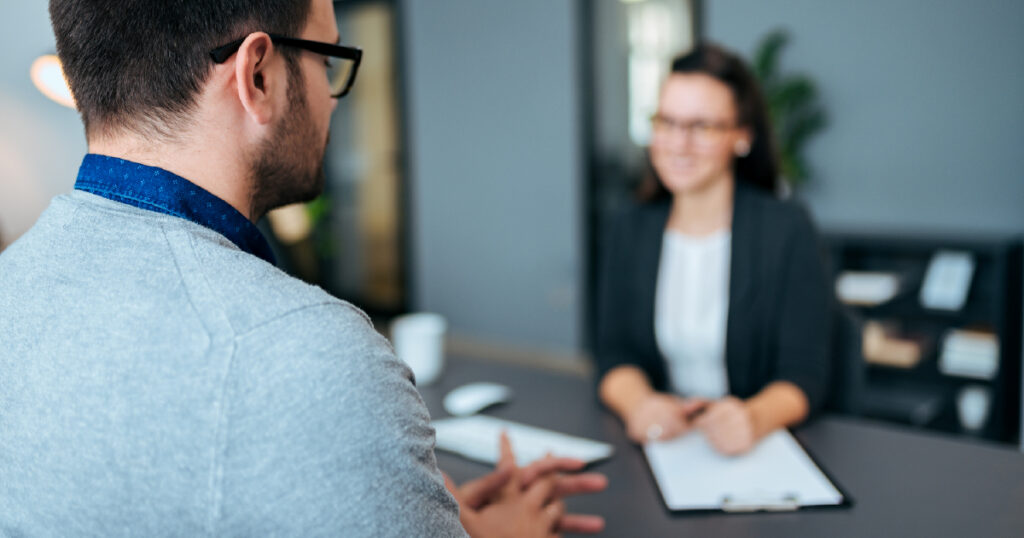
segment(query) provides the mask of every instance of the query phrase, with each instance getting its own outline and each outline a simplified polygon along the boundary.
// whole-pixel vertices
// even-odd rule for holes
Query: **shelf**
[[[995,408],[990,408],[989,415],[983,427],[977,431],[969,431],[961,425],[956,407],[956,398],[958,390],[951,387],[942,388],[914,383],[908,384],[876,385],[865,388],[863,403],[863,414],[867,417],[884,420],[975,439],[986,439],[1015,444],[1019,441],[1016,431],[1007,429],[1000,422],[1000,415]]]
[[[872,306],[846,305],[860,319],[882,322],[897,336],[927,341],[922,360],[911,369],[863,362],[860,380],[860,407],[865,415],[967,437],[1015,443],[1020,437],[1021,377],[1022,273],[1024,269],[1024,244],[1019,237],[958,238],[893,235],[837,234],[826,234],[832,259],[833,281],[844,271],[873,271],[897,274],[902,286],[897,296],[885,303]],[[925,309],[920,302],[920,289],[932,257],[940,250],[963,251],[973,254],[975,266],[965,305],[960,311],[953,312]],[[999,365],[994,380],[945,375],[938,366],[945,334],[952,329],[980,329],[993,332],[999,343]],[[966,432],[960,425],[956,407],[957,394],[968,384],[989,387],[991,399],[988,422],[981,432]]]
[[[998,373],[993,379],[982,379],[950,375],[940,372],[935,365],[920,364],[912,368],[902,368],[868,363],[868,379],[877,378],[898,380],[902,379],[913,380],[930,385],[946,387],[957,387],[968,384],[996,385],[999,381]]]
[[[940,414],[950,395],[949,391],[928,387],[909,385],[892,386],[878,385],[870,385],[864,388],[862,408],[864,414],[869,417],[899,422],[919,426],[926,426],[935,420]]]
[[[992,313],[994,309],[991,305],[978,302],[970,303],[963,310],[952,312],[926,309],[920,306],[916,295],[912,296],[900,297],[889,302],[873,306],[846,305],[864,317],[874,319],[887,319],[894,318],[906,321],[917,321],[937,323],[948,326],[965,327],[982,325],[991,326],[993,318]]]

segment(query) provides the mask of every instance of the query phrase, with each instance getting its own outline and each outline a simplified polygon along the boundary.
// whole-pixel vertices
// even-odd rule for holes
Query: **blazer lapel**
[[[646,213],[642,224],[643,228],[636,238],[639,243],[636,251],[640,259],[636,260],[636,266],[643,269],[637,272],[637,282],[638,300],[649,306],[641,310],[642,314],[641,319],[637,319],[637,327],[642,333],[642,341],[646,342],[649,347],[647,351],[661,357],[657,344],[655,330],[655,315],[657,287],[665,226],[670,212],[670,203],[664,202],[653,206],[650,211]]]
[[[756,342],[753,341],[756,322],[750,315],[749,306],[755,290],[755,278],[759,271],[758,240],[761,217],[755,194],[738,178],[736,183],[732,221],[730,274],[726,344],[726,363],[731,394],[748,390],[744,382]]]

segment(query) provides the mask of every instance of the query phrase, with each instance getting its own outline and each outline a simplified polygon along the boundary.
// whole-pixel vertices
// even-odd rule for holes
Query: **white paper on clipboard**
[[[713,449],[702,434],[694,432],[669,441],[648,443],[644,447],[648,462],[669,510],[724,510],[729,511],[788,510],[806,506],[826,506],[843,504],[844,497],[787,430],[778,430],[765,438],[749,453],[736,457],[721,455]]]

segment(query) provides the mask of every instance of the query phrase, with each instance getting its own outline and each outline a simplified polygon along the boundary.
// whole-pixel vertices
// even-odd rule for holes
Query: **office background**
[[[593,131],[604,117],[594,109],[616,102],[628,106],[626,91],[594,94],[593,83],[604,72],[593,67],[594,45],[623,36],[600,34],[594,22],[602,5],[621,1],[400,0],[396,2],[402,110],[404,180],[408,187],[404,228],[408,231],[408,308],[444,313],[456,340],[572,363],[584,354],[586,333],[589,185],[596,145]],[[806,0],[701,1],[697,23],[700,33],[748,55],[759,38],[774,28],[787,27],[793,38],[784,58],[785,69],[810,73],[818,82],[830,123],[806,151],[815,178],[801,193],[823,229],[963,235],[1024,232],[1024,182],[1019,149],[1024,143],[1024,33],[1018,32],[1024,4],[1010,0],[823,3]],[[0,3],[0,119],[0,241],[7,243],[28,229],[53,195],[69,190],[85,147],[78,115],[45,99],[26,76],[33,59],[54,49],[44,0]]]

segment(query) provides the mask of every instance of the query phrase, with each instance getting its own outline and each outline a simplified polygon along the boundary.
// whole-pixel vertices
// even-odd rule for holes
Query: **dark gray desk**
[[[420,389],[433,417],[447,417],[440,404],[441,397],[450,389],[469,381],[497,381],[512,387],[517,397],[513,402],[487,412],[491,415],[613,443],[617,454],[593,468],[607,475],[611,484],[606,492],[568,500],[571,511],[602,514],[607,522],[605,537],[657,536],[714,537],[750,536],[765,537],[957,537],[1024,536],[1024,456],[1017,451],[912,431],[866,421],[825,417],[798,429],[794,434],[857,503],[853,508],[776,514],[708,515],[675,515],[666,511],[641,450],[626,440],[620,422],[597,405],[591,381],[583,377],[498,363],[451,358],[443,377],[434,385]],[[481,475],[489,468],[438,450],[439,465],[458,482]]]

